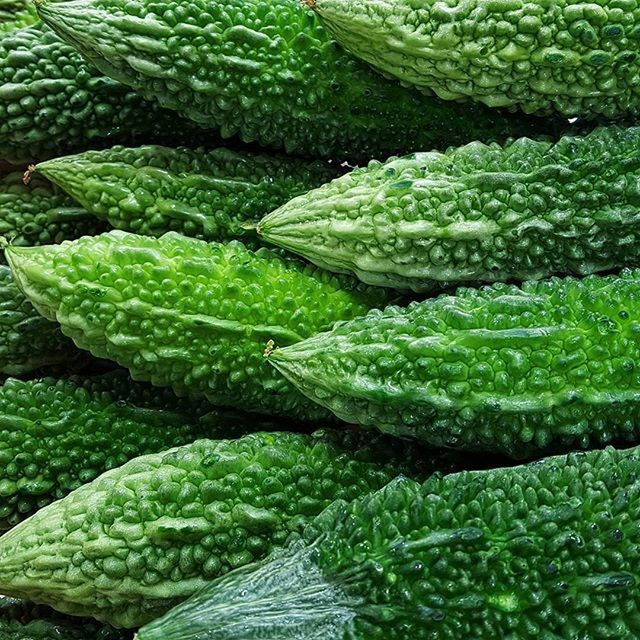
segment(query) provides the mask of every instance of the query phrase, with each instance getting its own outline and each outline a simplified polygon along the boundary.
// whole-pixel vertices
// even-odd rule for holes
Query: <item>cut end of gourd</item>
[[[266,358],[270,357],[276,348],[275,342],[273,340],[269,340],[266,345],[263,355]]]
[[[313,10],[315,9],[316,4],[316,0],[301,0],[302,4],[307,7]]]
[[[30,164],[27,168],[23,175],[23,182],[26,186],[27,185],[29,184],[34,173],[36,172],[37,168],[35,164]]]

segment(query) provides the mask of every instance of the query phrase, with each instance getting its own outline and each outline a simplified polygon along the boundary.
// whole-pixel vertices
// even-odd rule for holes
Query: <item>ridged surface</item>
[[[640,89],[637,81],[640,46],[640,8],[634,0],[602,0],[598,3],[581,0],[559,0],[552,2],[526,2],[522,0],[476,0],[435,2],[431,0],[313,0],[313,4],[323,23],[342,45],[380,70],[410,84],[434,90],[442,98],[453,100],[468,97],[494,107],[519,107],[529,113],[556,113],[568,117],[621,117],[635,115],[640,111]]]
[[[204,586],[212,578],[266,555],[273,547],[283,545],[292,531],[297,531],[335,499],[351,500],[381,486],[400,473],[428,466],[424,452],[413,452],[408,443],[346,431],[325,431],[309,436],[285,432],[251,434],[236,440],[203,440],[159,454],[140,457],[102,476],[42,510],[0,538],[0,592],[28,599],[76,615],[89,615],[118,626],[131,627],[149,621]]]
[[[129,640],[133,637],[130,631],[118,630],[89,619],[78,619],[59,614],[47,607],[39,606],[0,596],[0,640]]]
[[[137,148],[116,147],[102,151],[89,151],[73,156],[55,159],[38,165],[37,170],[56,183],[87,209],[116,228],[141,234],[157,236],[172,231],[208,240],[222,240],[245,237],[255,240],[255,232],[245,227],[289,200],[336,177],[340,173],[339,168],[328,164],[219,148],[211,151],[152,146]]]
[[[219,131],[224,139],[237,134],[245,141],[298,154],[358,160],[479,139],[501,139],[528,130],[551,134],[553,123],[529,121],[480,106],[452,105],[387,80],[341,50],[314,17],[298,0],[135,0],[76,0],[41,4],[38,10],[44,21],[91,60],[101,71],[201,124]]]
[[[0,0],[0,33],[14,29],[30,26],[34,24],[39,20],[33,4],[26,0]]]
[[[84,355],[75,348],[71,341],[63,336],[57,324],[42,317],[33,307],[16,284],[8,267],[0,265],[0,374],[9,375],[22,375],[49,365],[75,364]]]
[[[205,403],[178,399],[169,389],[157,389],[145,384],[132,382],[128,376],[117,373],[98,377],[61,379],[45,378],[28,382],[9,378],[0,388],[0,531],[13,526],[47,504],[66,495],[83,484],[139,455],[158,452],[168,448],[188,443],[200,437],[230,437],[236,432],[256,430],[261,423],[257,417],[217,411]]]
[[[585,136],[566,136],[555,144],[523,138],[503,148],[495,144],[488,146],[477,142],[442,153],[419,153],[382,163],[374,162],[289,202],[260,221],[259,229],[264,238],[333,271],[351,273],[370,284],[425,291],[440,283],[537,279],[557,273],[587,274],[640,263],[640,225],[638,180],[640,176],[640,128],[602,127]]]
[[[640,323],[640,271],[624,271],[620,276],[572,278],[526,283],[520,288],[503,284],[477,289],[459,289],[455,296],[444,295],[402,308],[394,306],[336,326],[334,330],[274,352],[269,361],[310,398],[331,409],[343,420],[378,427],[386,432],[446,446],[497,451],[518,457],[552,445],[582,447],[614,440],[636,440],[640,431]]]
[[[171,614],[141,630],[137,640],[256,640],[267,637],[282,640],[425,640],[480,639],[531,640],[636,638],[640,632],[640,589],[637,581],[640,558],[640,464],[638,449],[622,451],[608,450],[573,454],[522,467],[432,477],[423,484],[401,479],[349,505],[335,504],[305,530],[306,541],[318,540],[312,548],[245,569],[216,581]]]
[[[101,232],[106,226],[85,210],[71,197],[45,179],[34,175],[28,185],[24,185],[22,172],[13,172],[0,179],[0,236],[17,246],[31,246],[58,243],[63,241]]]
[[[177,140],[196,136],[198,128],[193,124],[142,99],[137,93],[99,73],[95,68],[86,63],[78,53],[41,23],[31,27],[0,33],[0,158],[16,163],[39,161],[57,155],[91,147],[103,147],[118,143],[140,143],[172,138]]]
[[[265,249],[253,253],[238,242],[217,244],[184,237],[172,232],[158,239],[118,231],[43,248],[7,247],[6,254],[19,283],[38,310],[50,319],[56,319],[78,346],[129,368],[135,378],[173,387],[176,393],[205,395],[212,403],[272,414],[315,419],[329,414],[302,396],[266,363],[263,356],[266,341],[274,336],[280,344],[290,344],[333,326],[334,322],[359,316],[374,306],[384,306],[389,299],[386,293],[292,260],[286,260]]]

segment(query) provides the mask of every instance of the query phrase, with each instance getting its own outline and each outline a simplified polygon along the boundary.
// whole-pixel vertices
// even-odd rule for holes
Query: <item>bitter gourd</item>
[[[640,128],[602,127],[584,136],[566,136],[555,144],[523,138],[504,147],[474,143],[442,153],[419,153],[382,163],[374,162],[288,203],[262,220],[258,228],[267,240],[305,256],[318,265],[334,271],[352,273],[369,284],[424,291],[447,282],[489,281],[538,279],[557,273],[585,274],[640,264],[640,195],[636,186],[640,175]]]
[[[74,347],[73,342],[63,336],[58,325],[42,317],[33,307],[16,284],[8,267],[0,265],[0,374],[9,375],[22,375],[46,366],[66,364],[70,366],[79,364],[84,354]]]
[[[16,163],[32,162],[82,149],[108,146],[118,143],[140,143],[169,139],[190,141],[201,130],[195,124],[142,99],[140,95],[121,84],[101,74],[48,28],[39,23],[28,28],[14,29],[0,35],[0,158]]]
[[[307,0],[321,17],[322,23],[345,48],[383,72],[411,85],[428,88],[444,99],[472,98],[493,107],[520,107],[524,112],[543,114],[555,113],[568,117],[599,117],[614,118],[636,115],[640,112],[640,91],[637,81],[640,46],[640,10],[633,1],[603,0],[595,4],[576,0],[559,0],[555,2],[525,2],[521,0],[449,2],[442,3],[431,0]]]
[[[238,134],[242,140],[298,154],[357,160],[481,139],[499,139],[523,133],[523,129],[549,132],[553,125],[543,121],[531,121],[478,105],[450,104],[385,79],[338,47],[314,16],[295,0],[146,0],[124,3],[120,0],[75,0],[39,4],[38,11],[45,22],[107,75],[138,90],[142,95],[221,133],[223,139]]]
[[[23,175],[19,172],[13,172],[0,179],[0,236],[18,246],[28,246],[57,243],[69,239],[101,232],[105,224],[99,221],[59,188],[53,185],[49,181],[38,176],[33,177],[28,186],[23,183]]]
[[[39,20],[33,4],[29,1],[11,0],[0,0],[0,33],[14,29],[30,26],[34,24]]]
[[[107,234],[45,247],[8,247],[5,252],[16,279],[35,307],[46,317],[61,323],[63,331],[80,347],[98,357],[110,359],[130,369],[134,378],[171,386],[179,394],[204,395],[215,404],[271,414],[314,420],[331,415],[292,388],[283,377],[266,365],[262,354],[268,338],[276,337],[281,344],[290,344],[332,326],[336,321],[353,318],[389,301],[387,293],[275,254],[263,248],[253,253],[236,240],[226,244],[209,243],[170,232],[158,239],[114,231]]]
[[[103,472],[118,466],[137,456],[188,443],[200,437],[229,436],[258,429],[250,425],[261,423],[255,418],[212,409],[206,402],[180,400],[169,390],[132,382],[128,375],[117,372],[102,376],[62,379],[46,378],[28,381],[9,379],[0,387],[0,530],[10,528],[45,505],[94,479]]]
[[[433,477],[421,485],[413,480],[397,479],[384,488],[351,504],[334,504],[305,530],[304,541],[294,541],[285,553],[266,562],[245,567],[209,584],[202,592],[136,634],[137,640],[246,640],[269,638],[305,640],[435,640],[500,638],[507,640],[636,638],[640,632],[640,591],[636,569],[640,560],[640,450],[606,450],[552,458],[527,466]]]
[[[202,440],[163,453],[137,458],[85,485],[59,501],[48,506],[0,537],[0,592],[50,606],[72,615],[89,615],[117,626],[133,627],[157,617],[179,601],[193,594],[212,578],[263,556],[337,498],[349,500],[384,485],[400,471],[416,473],[426,456],[399,440],[372,438],[370,434],[345,431],[326,431],[308,435],[287,432],[251,434],[236,440]]]
[[[222,148],[211,150],[145,146],[138,148],[117,147],[102,151],[89,151],[73,156],[55,159],[38,165],[37,170],[58,185],[90,211],[119,229],[155,236],[172,231],[209,240],[224,240],[236,237],[256,238],[245,226],[291,199],[338,176],[339,169],[328,164],[246,152],[237,152]]]
[[[0,640],[129,640],[132,636],[130,631],[116,629],[89,619],[79,619],[62,615],[48,608],[0,596]]]
[[[501,283],[479,289],[459,289],[455,295],[443,295],[401,308],[395,306],[337,325],[334,330],[271,353],[270,362],[308,396],[350,422],[379,427],[383,431],[446,446],[500,451],[518,457],[552,445],[581,447],[617,440],[636,440],[640,432],[640,321],[640,271],[624,271],[618,276],[571,278],[524,283],[521,288]]]

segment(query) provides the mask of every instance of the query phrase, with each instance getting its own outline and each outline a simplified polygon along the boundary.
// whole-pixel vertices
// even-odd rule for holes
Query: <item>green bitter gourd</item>
[[[199,594],[139,631],[136,640],[256,640],[269,637],[281,640],[420,640],[485,639],[529,640],[637,638],[640,628],[640,591],[636,569],[640,560],[640,450],[603,450],[552,458],[526,466],[430,477],[422,486],[413,480],[397,479],[379,491],[348,504],[336,503],[306,528],[303,541],[293,541],[286,551],[268,561],[246,567],[212,582]]]
[[[36,169],[63,189],[92,213],[119,229],[136,233],[156,236],[172,231],[209,240],[224,240],[241,237],[256,238],[248,225],[292,198],[329,181],[340,173],[339,168],[320,161],[315,162],[219,148],[212,150],[145,146],[138,148],[116,147],[102,151],[89,151],[73,156],[54,159],[37,165]]]
[[[633,0],[602,0],[598,3],[567,0],[525,2],[521,0],[469,0],[465,2],[437,2],[431,0],[306,0],[320,16],[324,25],[345,48],[383,72],[409,84],[432,90],[440,97],[451,100],[470,98],[494,107],[518,107],[528,113],[548,114],[555,113],[567,117],[615,118],[637,115],[640,111],[640,90],[637,82],[640,47],[640,9]]]
[[[41,2],[37,8],[44,21],[107,75],[138,90],[143,96],[217,131],[225,138],[236,135],[245,141],[294,153],[354,161],[473,140],[504,139],[510,135],[528,135],[523,130],[549,134],[555,125],[547,121],[533,121],[478,105],[453,105],[388,80],[342,50],[298,0],[173,0],[168,6],[166,0],[76,0],[65,2]]]
[[[75,49],[64,42],[47,27],[39,23],[27,28],[11,29],[4,33],[0,30],[0,159],[16,163],[40,161],[53,156],[88,148],[109,146],[118,143],[138,143],[167,140],[188,142],[203,133],[195,124],[144,100],[139,94],[100,73],[83,59]]]
[[[132,636],[131,632],[123,630],[118,630],[90,619],[80,619],[62,615],[47,607],[32,604],[0,596],[0,640],[129,640]]]
[[[8,247],[5,253],[17,281],[36,308],[48,319],[59,321],[65,334],[97,357],[111,359],[130,369],[134,378],[172,387],[179,394],[203,395],[216,404],[275,415],[316,420],[331,415],[301,395],[279,374],[266,365],[263,355],[266,340],[275,337],[280,344],[291,344],[332,326],[335,321],[353,318],[390,301],[387,293],[275,254],[263,248],[253,253],[236,240],[226,244],[209,243],[170,232],[158,239],[117,231],[46,247]]]
[[[409,443],[346,430],[315,432],[312,436],[287,432],[250,434],[236,440],[201,440],[166,452],[136,458],[48,506],[0,537],[0,592],[50,606],[72,615],[88,615],[117,626],[135,627],[154,618],[204,586],[212,578],[266,555],[273,547],[283,545],[289,536],[336,499],[351,500],[373,489],[383,486],[399,472],[429,471],[429,455],[411,449]]]
[[[340,324],[330,331],[273,352],[269,361],[303,392],[345,421],[377,427],[395,435],[417,438],[437,445],[502,452],[518,458],[551,446],[582,447],[618,440],[634,441],[640,433],[640,271],[624,271],[618,276],[589,276],[582,280],[571,278],[524,283],[521,288],[501,283],[479,289],[460,289],[453,295],[443,295],[404,307],[392,306]]]
[[[230,436],[234,433],[259,429],[261,422],[254,416],[250,417],[214,409],[205,402],[178,399],[169,389],[158,389],[145,384],[132,382],[122,371],[101,376],[61,379],[48,378],[26,381],[9,378],[0,388],[0,531],[12,527],[47,504],[66,495],[81,485],[93,480],[103,472],[121,465],[137,456],[188,443],[200,437]]]
[[[13,172],[0,179],[0,236],[16,246],[29,246],[58,243],[64,240],[72,239],[101,232],[105,225],[84,209],[71,197],[42,177],[32,176],[28,185],[24,184],[22,172]]]
[[[57,324],[41,316],[33,307],[16,284],[8,267],[0,264],[0,375],[22,375],[50,365],[66,365],[72,367],[80,363],[83,358],[83,353],[75,348],[71,340],[63,336]]]
[[[424,292],[449,283],[537,279],[557,273],[585,274],[640,264],[640,194],[637,185],[640,174],[640,128],[602,127],[584,136],[566,136],[555,144],[523,138],[504,147],[477,142],[442,153],[419,153],[381,163],[375,161],[287,203],[261,221],[258,228],[265,239],[300,254],[323,268],[354,274],[366,283]]]

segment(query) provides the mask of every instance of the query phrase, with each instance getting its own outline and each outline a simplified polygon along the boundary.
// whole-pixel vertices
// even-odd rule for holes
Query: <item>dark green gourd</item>
[[[226,240],[232,238],[255,240],[255,231],[250,228],[262,216],[295,197],[334,178],[342,172],[339,167],[320,161],[310,161],[222,148],[211,150],[161,147],[149,145],[137,148],[116,147],[101,151],[87,151],[77,155],[50,160],[37,166],[37,170],[62,188],[89,211],[116,228],[141,234],[158,236],[170,230],[208,240]]]
[[[0,375],[22,375],[50,365],[63,365],[74,366],[84,359],[84,354],[75,347],[70,339],[63,337],[58,324],[42,317],[26,298],[13,279],[10,268],[0,264]]]
[[[87,618],[74,618],[60,614],[47,607],[32,604],[0,596],[0,640],[129,640],[133,637],[130,631],[116,629]]]
[[[555,144],[523,138],[504,147],[476,142],[442,153],[426,152],[369,164],[287,203],[260,221],[259,229],[265,239],[300,254],[323,268],[355,274],[366,283],[424,292],[447,283],[537,279],[557,273],[585,274],[640,264],[640,127],[601,127],[585,136],[565,136]]]
[[[213,578],[266,555],[336,499],[351,500],[384,485],[399,473],[427,474],[440,462],[440,457],[414,449],[405,441],[344,430],[315,432],[312,436],[285,432],[250,434],[235,440],[201,440],[166,452],[139,457],[83,486],[61,500],[47,506],[0,537],[0,592],[44,604],[74,615],[89,615],[118,626],[133,627],[154,619],[207,584]]]
[[[479,289],[460,289],[453,295],[444,295],[402,307],[393,306],[338,325],[331,331],[273,352],[269,361],[303,392],[345,421],[374,426],[394,435],[417,438],[436,445],[502,452],[518,457],[535,453],[550,446],[583,447],[619,440],[636,441],[640,432],[640,271],[624,271],[618,276],[558,279],[524,283],[521,288],[503,283]]]
[[[0,32],[0,159],[18,163],[32,162],[81,149],[109,146],[118,143],[139,143],[169,139],[187,141],[198,135],[199,127],[147,101],[127,87],[103,75],[85,61],[75,49],[64,42],[47,27],[39,23],[32,26]]]
[[[299,0],[141,0],[76,0],[41,3],[38,9],[43,20],[107,75],[140,91],[142,95],[228,137],[238,135],[242,140],[297,154],[359,160],[480,139],[493,140],[530,132],[553,134],[554,124],[472,105],[453,105],[388,80],[343,51]]]
[[[636,572],[640,558],[640,453],[637,448],[626,451],[606,450],[552,458],[528,466],[436,476],[421,484],[400,478],[379,491],[348,504],[337,502],[306,529],[305,538],[266,562],[253,564],[210,583],[204,590],[160,620],[140,629],[136,640],[255,640],[274,637],[280,640],[430,640],[475,639],[535,640],[636,638],[640,630],[640,589]]]
[[[16,246],[30,246],[51,244],[101,232],[105,225],[84,209],[71,197],[45,179],[39,176],[31,176],[28,186],[24,184],[22,172],[13,172],[0,178],[0,236]]]
[[[291,344],[330,327],[337,321],[354,318],[374,307],[385,306],[391,299],[385,290],[369,288],[360,283],[278,255],[266,249],[251,251],[236,240],[226,244],[209,243],[170,232],[158,239],[116,231],[48,247],[8,247],[5,253],[17,280],[35,307],[48,319],[59,321],[65,334],[97,357],[111,359],[130,369],[134,378],[172,387],[179,394],[206,396],[214,404],[270,414],[314,420],[331,415],[303,396],[266,364],[263,354],[266,341],[274,336],[283,344]]]
[[[255,417],[216,410],[206,403],[178,399],[169,389],[158,389],[146,384],[133,382],[123,371],[96,377],[60,379],[48,378],[26,381],[8,379],[0,388],[0,530],[12,527],[44,506],[134,457],[188,443],[200,437],[232,436],[236,432],[247,432],[265,426]]]

